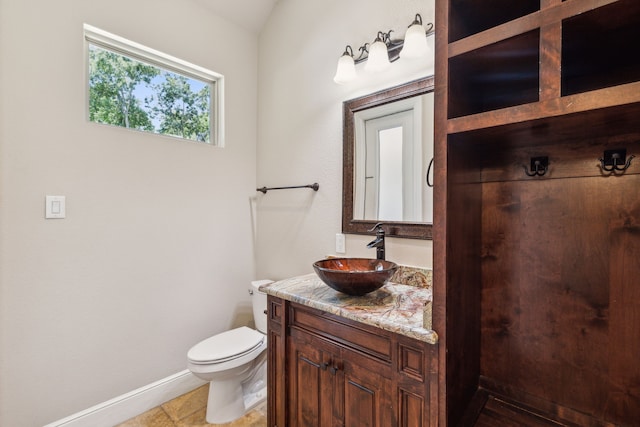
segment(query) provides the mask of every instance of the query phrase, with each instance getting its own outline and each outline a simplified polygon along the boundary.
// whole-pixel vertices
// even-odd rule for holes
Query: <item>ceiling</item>
[[[194,0],[209,9],[217,15],[231,22],[257,34],[260,32],[277,0]]]

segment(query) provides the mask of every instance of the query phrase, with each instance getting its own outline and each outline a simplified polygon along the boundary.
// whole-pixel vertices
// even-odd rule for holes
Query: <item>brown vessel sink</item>
[[[332,288],[343,293],[354,296],[360,296],[376,290],[383,286],[391,277],[398,267],[396,263],[389,261],[365,258],[332,258],[318,261],[313,264],[314,269],[316,273],[322,281]]]

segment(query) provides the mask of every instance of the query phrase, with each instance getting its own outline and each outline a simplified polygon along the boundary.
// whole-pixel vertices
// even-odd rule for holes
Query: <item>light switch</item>
[[[50,219],[61,218],[65,218],[66,211],[65,202],[65,196],[46,196],[45,218]]]

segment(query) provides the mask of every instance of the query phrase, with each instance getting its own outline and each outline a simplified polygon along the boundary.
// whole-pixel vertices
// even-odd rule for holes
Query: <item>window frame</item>
[[[225,140],[224,123],[224,75],[215,72],[116,35],[100,29],[85,23],[83,27],[84,33],[84,48],[86,59],[86,74],[85,78],[86,98],[85,112],[89,121],[89,45],[94,45],[134,59],[165,70],[181,74],[208,83],[210,87],[210,117],[211,137],[209,142],[197,141],[172,135],[166,135],[161,133],[149,132],[158,135],[166,136],[217,147],[224,147]]]

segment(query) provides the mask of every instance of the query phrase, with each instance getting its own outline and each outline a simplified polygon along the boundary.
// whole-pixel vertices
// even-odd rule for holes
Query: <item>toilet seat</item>
[[[192,347],[189,351],[187,356],[190,363],[198,365],[206,365],[222,363],[239,358],[250,353],[263,346],[266,339],[264,334],[245,326],[224,332],[204,340]]]

